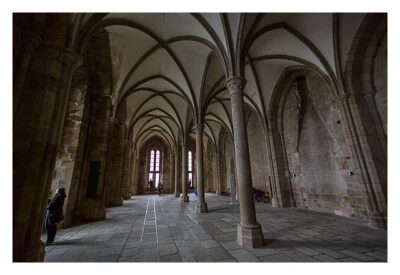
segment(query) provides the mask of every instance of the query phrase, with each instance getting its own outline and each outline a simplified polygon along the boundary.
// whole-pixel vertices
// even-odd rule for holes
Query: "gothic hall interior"
[[[15,262],[69,261],[82,262],[178,262],[255,261],[278,262],[354,262],[387,262],[387,15],[382,13],[233,13],[13,13],[13,258]],[[46,235],[44,228],[48,200],[58,188],[65,188],[64,219],[59,223],[54,244],[45,246]]]

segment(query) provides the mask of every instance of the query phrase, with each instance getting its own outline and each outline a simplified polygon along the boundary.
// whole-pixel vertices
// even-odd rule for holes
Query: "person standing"
[[[63,208],[64,200],[66,196],[65,192],[65,188],[58,188],[55,193],[54,197],[51,199],[49,199],[46,216],[45,225],[47,237],[46,245],[53,244],[57,229],[57,223],[63,220],[64,218],[63,212]]]

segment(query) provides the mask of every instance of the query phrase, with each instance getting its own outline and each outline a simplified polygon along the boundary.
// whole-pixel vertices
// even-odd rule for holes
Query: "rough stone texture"
[[[123,199],[130,199],[132,195],[131,187],[129,186],[132,184],[133,164],[132,166],[133,158],[133,154],[132,141],[131,143],[128,139],[124,139],[124,156],[122,176],[122,193]]]
[[[381,125],[386,136],[387,136],[387,37],[386,35],[382,38],[382,42],[379,48],[377,54],[375,58],[374,69],[374,82],[376,90],[374,97],[381,122]]]
[[[113,123],[112,128],[112,132],[110,140],[108,158],[107,163],[109,163],[108,171],[106,199],[106,206],[118,206],[122,205],[123,198],[122,189],[122,181],[123,169],[125,153],[129,153],[125,149],[125,142],[126,126],[124,121],[125,119],[125,114],[123,114]]]
[[[219,140],[220,141],[219,146],[219,164],[220,178],[219,182],[220,186],[220,190],[219,190],[221,194],[230,194],[230,179],[231,175],[235,175],[234,164],[234,151],[232,137],[222,127]]]
[[[385,79],[387,70],[383,68],[386,62],[378,61],[385,55],[386,49],[385,39],[387,32],[387,14],[368,14],[361,23],[350,48],[344,72],[345,82],[345,89],[348,94],[343,97],[340,107],[343,116],[346,122],[346,127],[350,132],[347,137],[347,142],[352,148],[359,179],[362,184],[368,218],[371,226],[385,228],[387,223],[387,140],[384,126],[378,106],[385,108],[385,97],[383,94],[383,102],[376,102],[374,95],[376,91],[372,80]],[[374,70],[376,60],[381,70]],[[379,57],[375,58],[379,51]]]
[[[306,101],[303,112],[303,120],[299,122],[298,114],[298,100],[295,95],[301,84],[297,82],[292,87],[288,94],[284,108],[283,120],[285,145],[291,180],[293,187],[294,196],[297,206],[315,210],[324,211],[346,216],[355,216],[365,218],[364,204],[361,196],[356,193],[360,188],[356,183],[350,184],[352,178],[348,174],[352,170],[350,152],[346,146],[342,131],[340,116],[332,106],[332,96],[331,91],[324,81],[314,73],[310,72],[306,79],[305,95]],[[296,148],[299,144],[298,153]]]
[[[112,110],[113,106],[109,95],[112,93],[110,72],[111,68],[109,52],[109,46],[108,37],[106,32],[99,32],[89,43],[89,48],[96,50],[88,50],[85,56],[85,63],[88,69],[88,74],[91,76],[88,85],[88,90],[85,101],[85,105],[78,145],[75,164],[70,191],[66,203],[66,214],[64,222],[65,226],[82,222],[88,220],[97,220],[105,218],[105,194],[108,190],[107,187],[108,181],[107,177],[108,173],[109,146]],[[100,161],[100,166],[99,175],[95,198],[89,198],[85,195],[87,193],[90,164],[93,161]]]
[[[204,167],[205,167],[204,172],[204,178],[205,192],[211,192],[215,193],[217,188],[217,182],[216,172],[217,174],[216,160],[213,145],[212,145],[210,140],[208,138],[207,146],[205,147],[205,151],[204,158],[205,156]]]
[[[272,193],[269,181],[269,173],[267,156],[266,141],[265,132],[257,115],[253,112],[251,112],[247,122],[247,133],[250,146],[249,147],[250,158],[252,178],[253,187],[264,192]]]
[[[74,196],[74,192],[70,192],[77,155],[79,141],[82,125],[84,112],[85,100],[88,87],[86,71],[82,68],[81,68],[75,72],[72,81],[70,95],[67,108],[60,149],[59,149],[55,166],[51,189],[50,190],[51,195],[60,187],[64,187],[68,198]]]

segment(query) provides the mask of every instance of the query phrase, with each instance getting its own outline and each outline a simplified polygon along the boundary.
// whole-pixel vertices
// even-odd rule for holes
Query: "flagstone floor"
[[[167,194],[160,195],[135,196],[125,201],[123,206],[107,209],[107,216],[106,220],[58,230],[55,244],[46,247],[45,262],[387,262],[387,231],[372,229],[365,225],[343,217],[295,208],[276,209],[262,202],[256,203],[257,219],[262,226],[265,240],[264,248],[246,249],[236,244],[236,232],[239,219],[239,204],[230,204],[230,198],[207,193],[206,197],[209,213],[199,214],[194,213],[195,196],[190,194],[190,203],[182,204],[179,199]],[[45,234],[41,237],[45,241]]]

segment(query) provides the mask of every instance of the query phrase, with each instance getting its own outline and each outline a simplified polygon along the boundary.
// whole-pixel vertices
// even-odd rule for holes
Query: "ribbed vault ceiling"
[[[214,145],[222,127],[232,134],[232,127],[229,95],[225,87],[226,78],[242,74],[247,80],[245,91],[245,102],[263,118],[265,124],[270,97],[282,74],[286,69],[295,66],[304,66],[315,69],[335,86],[339,67],[335,64],[333,14],[193,14],[179,13],[175,14],[153,13],[111,13],[109,14],[85,14],[80,16],[80,34],[75,46],[83,51],[88,40],[98,31],[105,29],[109,34],[113,71],[113,98],[115,106],[126,106],[127,114],[125,122],[131,137],[136,143],[141,144],[154,135],[162,136],[171,146],[178,143],[183,133],[189,134],[194,131],[194,126],[200,118],[204,119],[206,136]],[[337,16],[340,21],[338,34],[341,50],[338,59],[344,64],[352,39],[364,15],[345,14]]]

